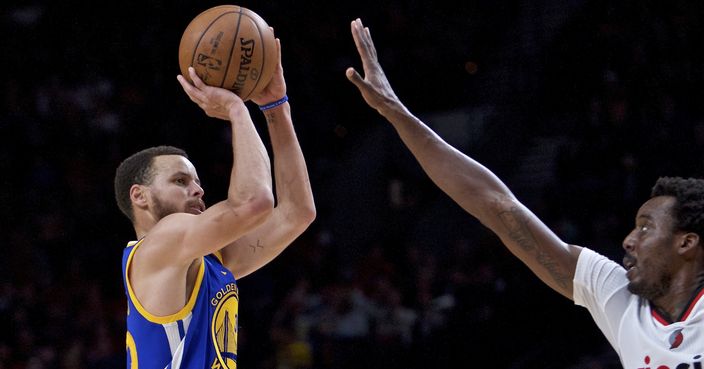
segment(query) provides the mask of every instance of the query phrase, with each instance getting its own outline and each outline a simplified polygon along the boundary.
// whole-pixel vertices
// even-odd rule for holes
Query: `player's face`
[[[664,295],[670,288],[674,271],[677,267],[677,242],[679,232],[674,232],[673,228],[674,220],[671,213],[671,209],[675,202],[675,198],[667,196],[653,197],[642,205],[637,214],[635,227],[625,239],[623,245],[626,252],[623,263],[629,280],[628,290],[649,300],[653,300]]]
[[[150,207],[156,218],[160,219],[172,213],[189,213],[197,215],[205,211],[205,205],[202,199],[204,192],[200,185],[200,181],[197,175],[195,168],[189,160],[179,155],[163,155],[155,158],[153,164],[156,174],[150,186]]]

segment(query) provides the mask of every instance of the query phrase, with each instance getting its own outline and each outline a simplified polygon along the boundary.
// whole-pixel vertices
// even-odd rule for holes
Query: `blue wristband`
[[[260,111],[265,111],[276,107],[288,101],[288,99],[287,95],[285,95],[280,99],[271,103],[259,106]]]

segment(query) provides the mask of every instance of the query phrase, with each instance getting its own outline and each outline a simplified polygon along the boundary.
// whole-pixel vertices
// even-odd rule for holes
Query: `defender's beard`
[[[628,290],[632,293],[651,301],[664,295],[668,290],[671,286],[672,280],[671,276],[667,275],[662,275],[657,282],[649,283],[645,283],[642,279],[638,282],[629,282],[628,286]]]

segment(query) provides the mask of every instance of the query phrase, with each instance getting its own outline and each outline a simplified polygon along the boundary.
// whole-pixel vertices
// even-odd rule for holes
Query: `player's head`
[[[151,211],[157,220],[169,214],[177,212],[188,212],[197,213],[203,210],[204,206],[201,199],[203,192],[197,174],[186,153],[181,149],[171,146],[158,146],[145,149],[134,154],[123,161],[117,168],[114,183],[116,200],[119,208],[134,224],[135,220],[135,207],[147,209]]]
[[[704,248],[700,234],[704,236],[704,180],[690,178],[664,177],[658,179],[651,192],[651,198],[642,205],[637,214],[635,227],[625,239],[623,244],[626,251],[624,266],[628,269],[629,291],[651,300],[662,296],[671,288],[673,277],[689,260],[694,260],[701,267]],[[693,258],[684,255],[699,255]]]
[[[704,179],[673,177],[662,177],[657,180],[652,190],[651,197],[664,196],[669,196],[674,197],[675,201],[672,209],[672,215],[674,219],[674,228],[677,230],[695,233],[700,236],[704,235]]]

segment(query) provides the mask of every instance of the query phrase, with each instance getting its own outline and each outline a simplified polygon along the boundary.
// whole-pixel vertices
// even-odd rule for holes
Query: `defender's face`
[[[154,158],[153,167],[155,171],[155,175],[149,187],[150,191],[150,208],[157,219],[161,219],[166,216],[173,213],[188,213],[197,215],[205,211],[205,205],[202,199],[204,193],[194,166],[189,160],[179,155],[162,155]]]
[[[626,252],[623,262],[629,281],[628,289],[633,293],[650,300],[663,296],[668,290],[672,282],[672,276],[677,266],[677,234],[674,229],[674,219],[671,212],[672,208],[675,203],[675,198],[668,196],[659,196],[651,199],[642,205],[637,214],[635,227],[624,240],[623,245]]]

